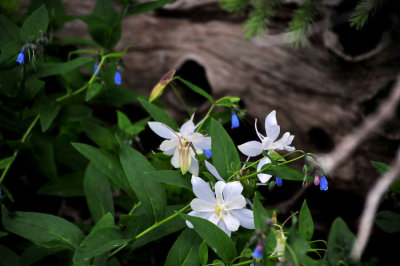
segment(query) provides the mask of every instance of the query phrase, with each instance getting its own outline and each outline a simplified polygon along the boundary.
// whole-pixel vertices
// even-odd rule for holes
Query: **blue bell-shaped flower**
[[[232,129],[235,128],[239,127],[239,120],[235,112],[232,113],[231,122],[231,127]]]
[[[24,49],[22,49],[17,58],[16,62],[17,62],[22,65],[23,63],[24,65],[24,57],[25,57],[24,53]]]

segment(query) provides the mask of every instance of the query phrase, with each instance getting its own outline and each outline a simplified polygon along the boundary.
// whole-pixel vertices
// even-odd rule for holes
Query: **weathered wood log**
[[[295,5],[289,1],[274,20],[268,35],[250,40],[243,39],[243,15],[234,16],[221,11],[217,0],[197,1],[179,1],[155,12],[129,17],[123,21],[123,35],[117,49],[121,49],[130,44],[134,46],[123,59],[126,66],[123,82],[131,88],[147,95],[162,75],[172,68],[184,73],[191,73],[194,78],[193,82],[203,80],[214,97],[233,95],[241,97],[250,117],[262,119],[272,110],[276,108],[281,129],[295,133],[294,146],[313,153],[329,152],[342,137],[351,131],[371,112],[390,90],[393,81],[400,71],[400,41],[398,37],[398,17],[389,15],[386,10],[377,13],[364,30],[358,32],[349,27],[345,20],[336,21],[337,14],[349,11],[355,4],[341,4],[342,1],[331,1],[324,11],[318,28],[305,48],[294,49],[287,46],[284,41],[284,31]],[[363,195],[377,177],[370,164],[370,160],[390,162],[400,138],[398,117],[385,129],[377,128],[375,133],[337,173],[330,184],[338,189],[357,191]],[[64,1],[69,14],[82,15],[90,12],[95,1],[74,1]],[[87,35],[86,26],[79,20],[67,24],[58,36],[82,37]],[[174,107],[168,111],[181,122],[186,115],[178,101],[168,90],[162,98]],[[200,102],[199,109],[205,111],[208,103]]]

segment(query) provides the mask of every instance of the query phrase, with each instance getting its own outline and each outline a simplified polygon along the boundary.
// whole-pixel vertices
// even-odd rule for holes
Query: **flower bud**
[[[325,176],[322,176],[320,182],[320,190],[324,190],[324,191],[328,190],[328,184],[327,180]]]
[[[320,184],[320,180],[318,175],[316,175],[314,179],[314,185],[317,186]]]
[[[187,172],[190,168],[191,164],[191,152],[190,148],[191,146],[191,142],[186,142],[182,144],[182,145],[179,149],[179,161],[181,169],[181,171],[183,175],[187,173]]]
[[[283,185],[282,180],[282,178],[276,177],[276,183],[278,187],[281,187]]]
[[[114,83],[117,85],[121,85],[121,74],[119,70],[117,70],[114,76]]]
[[[162,95],[163,92],[166,86],[172,81],[176,71],[175,69],[172,69],[163,76],[158,83],[154,86],[152,90],[149,98],[149,102],[151,102],[155,100]]]
[[[239,127],[239,120],[235,112],[233,112],[231,119],[231,127],[232,129],[235,128]]]
[[[258,243],[253,252],[253,254],[252,254],[255,259],[261,259],[263,257],[263,253],[264,245],[262,243]]]

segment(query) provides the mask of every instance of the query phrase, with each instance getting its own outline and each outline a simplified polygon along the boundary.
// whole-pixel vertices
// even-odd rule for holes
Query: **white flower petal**
[[[267,117],[265,119],[265,129],[268,137],[268,132],[271,127],[274,127],[279,124],[277,124],[276,115],[276,110],[273,110],[273,111],[269,113]]]
[[[172,139],[164,140],[161,144],[159,148],[160,150],[164,152],[172,149],[177,148],[177,147],[179,144],[179,142],[177,138]]]
[[[189,169],[188,171],[192,174],[197,176],[199,171],[199,165],[198,160],[193,157],[195,156],[192,156],[191,164]]]
[[[226,185],[226,183],[222,181],[218,181],[215,185],[215,192],[217,203],[218,205],[223,206],[224,204],[224,199],[222,193]]]
[[[235,218],[239,220],[241,226],[242,226],[248,229],[255,229],[253,213],[253,211],[246,209],[242,208],[244,209],[232,210],[230,212]]]
[[[198,198],[211,203],[216,203],[215,195],[214,194],[208,184],[202,179],[198,177],[193,175],[191,181],[194,193]]]
[[[181,126],[180,131],[184,136],[186,139],[189,135],[193,134],[195,127],[193,122],[194,114],[193,114],[191,118]]]
[[[197,133],[193,133],[190,137],[189,135],[188,140],[192,142],[196,149],[200,149],[203,150],[207,149],[211,149],[211,137],[205,137],[201,134],[196,132]]]
[[[220,229],[222,229],[230,238],[231,234],[231,231],[228,229],[223,221],[224,220],[220,220],[217,225]]]
[[[225,210],[231,210],[244,208],[246,204],[246,201],[244,197],[240,194],[240,195],[233,196],[231,200],[227,202],[225,200]]]
[[[256,175],[259,178],[260,182],[265,183],[272,177],[272,175],[261,173],[260,173]],[[267,164],[271,163],[270,159],[267,157],[266,157],[260,161],[257,168],[257,172],[259,172],[265,164]]]
[[[255,119],[255,128],[257,135],[262,142],[264,138],[264,136],[263,135],[259,133],[257,126],[257,119]]]
[[[291,152],[295,150],[295,147],[291,146],[286,146],[282,149],[288,150],[287,151]]]
[[[205,219],[209,220],[207,219],[210,217],[210,213],[208,212],[202,212],[192,211],[187,214],[189,215]],[[188,221],[186,221],[186,223],[189,228],[193,228],[193,225]]]
[[[238,146],[238,149],[244,154],[248,156],[253,157],[258,155],[262,153],[263,149],[262,148],[262,143],[261,143],[257,141],[250,141]]]
[[[194,198],[191,202],[190,204],[193,211],[202,212],[214,212],[217,204],[206,201],[203,200],[198,198]]]
[[[231,201],[233,197],[237,195],[241,195],[241,193],[243,189],[243,187],[239,181],[233,181],[235,182],[231,182],[227,183],[223,191],[224,201],[226,202]]]
[[[219,174],[216,169],[212,164],[205,160],[205,163],[206,167],[211,174],[217,179],[220,181],[223,181],[222,177]]]
[[[286,132],[279,140],[273,143],[275,149],[282,149],[286,146],[290,145],[294,138],[295,137],[288,132]]]
[[[178,168],[180,167],[179,160],[179,150],[177,147],[174,151],[173,157],[171,159],[171,164],[175,167],[173,168]]]
[[[166,139],[170,139],[177,138],[177,136],[173,133],[174,131],[164,124],[159,122],[148,122],[149,127],[151,128],[153,132],[157,134],[159,136]]]
[[[229,211],[225,211],[224,213],[223,211],[223,218],[222,220],[225,224],[228,230],[233,231],[237,231],[240,225],[240,223],[238,219],[232,215],[231,214]]]

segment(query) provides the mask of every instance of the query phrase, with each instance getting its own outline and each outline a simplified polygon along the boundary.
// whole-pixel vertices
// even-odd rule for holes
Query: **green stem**
[[[188,114],[191,115],[190,110],[183,99],[180,94],[176,88],[171,81],[169,84],[173,90],[175,94],[178,98],[180,102],[181,102],[185,109]]]
[[[134,205],[130,211],[128,215],[131,215],[135,209],[141,206],[142,204],[143,203],[139,201],[139,202]]]
[[[240,263],[233,264],[233,266],[236,265],[247,265],[252,263],[254,261],[252,260],[247,260],[249,261],[238,262]]]
[[[196,132],[199,132],[202,127],[207,119],[210,115],[212,111],[215,107],[215,105],[213,102],[207,113],[205,117],[206,117],[202,123],[196,128]]]
[[[40,117],[40,115],[37,115],[28,128],[21,139],[21,143],[25,143],[25,142],[29,135],[32,130],[36,124]],[[3,181],[9,170],[11,166],[15,160],[18,154],[18,150],[15,150],[13,154],[11,162],[10,162],[4,170],[0,178],[0,183],[1,185]]]
[[[138,239],[156,228],[169,221],[173,219],[190,207],[190,204],[188,204],[185,206],[180,210],[174,214],[156,223],[142,232],[140,233],[130,240],[115,250],[108,256],[111,257],[123,249],[130,243],[133,241]]]

